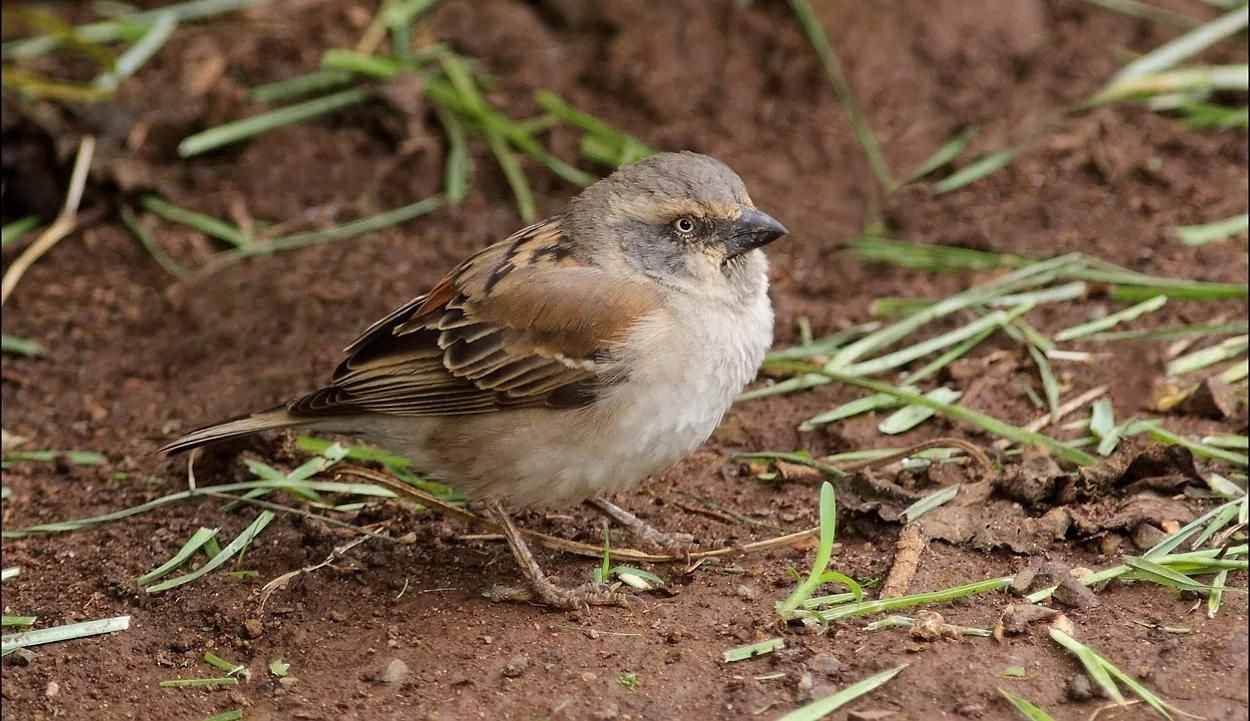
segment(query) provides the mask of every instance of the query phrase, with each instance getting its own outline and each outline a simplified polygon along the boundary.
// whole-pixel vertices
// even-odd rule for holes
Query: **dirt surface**
[[[483,590],[518,578],[505,545],[457,538],[476,529],[383,504],[341,517],[358,525],[383,521],[399,543],[371,541],[275,593],[261,616],[257,591],[269,579],[324,559],[348,538],[300,517],[281,513],[245,555],[246,579],[220,574],[150,597],[131,579],[167,559],[198,526],[218,527],[232,539],[257,513],[201,499],[78,533],[3,541],[4,565],[23,568],[2,590],[5,613],[39,615],[39,626],[130,614],[128,632],[42,647],[29,663],[7,657],[3,666],[3,719],[197,719],[237,706],[251,719],[771,719],[811,698],[903,662],[911,666],[889,685],[848,708],[894,720],[1013,718],[997,687],[1020,693],[1062,719],[1087,718],[1103,701],[1071,701],[1064,690],[1080,667],[1036,625],[1020,636],[919,642],[902,630],[864,632],[862,620],[838,624],[822,635],[780,626],[773,608],[810,560],[810,545],[701,565],[694,573],[658,566],[671,591],[639,595],[634,607],[569,614],[483,600]],[[901,238],[1045,256],[1078,249],[1144,272],[1243,283],[1248,272],[1245,238],[1192,250],[1177,243],[1167,229],[1243,212],[1247,188],[1245,132],[1198,132],[1136,107],[1114,107],[1071,117],[1052,133],[1036,132],[1054,112],[1090,95],[1132,53],[1156,47],[1175,31],[1073,1],[942,0],[919,7],[905,2],[814,2],[896,174],[917,166],[960,126],[981,126],[973,152],[1038,138],[1012,166],[961,191],[934,197],[921,186],[881,198],[819,64],[784,2],[463,2],[444,0],[423,25],[427,33],[478,59],[497,81],[490,98],[516,118],[533,114],[532,91],[545,87],[661,149],[691,148],[719,156],[742,174],[757,204],[784,221],[793,234],[770,251],[779,345],[795,341],[795,320],[806,316],[818,335],[864,321],[875,296],[944,296],[979,279],[969,274],[935,275],[861,263],[840,250],[877,206]],[[436,121],[373,103],[193,160],[179,161],[174,146],[189,133],[254,112],[245,89],[314,68],[324,48],[353,46],[374,12],[371,4],[307,0],[183,28],[112,104],[76,109],[46,120],[63,131],[53,138],[4,107],[4,219],[55,212],[80,133],[98,134],[97,170],[83,204],[106,214],[35,265],[4,308],[3,331],[43,341],[47,358],[3,358],[4,428],[35,448],[96,449],[109,458],[101,467],[22,463],[4,470],[6,529],[118,510],[186,487],[185,465],[151,455],[159,440],[198,424],[279,402],[323,381],[357,330],[427,287],[463,255],[504,237],[519,225],[506,184],[481,146],[468,199],[460,206],[361,238],[230,265],[194,283],[172,281],[116,219],[118,201],[146,189],[216,216],[320,226],[415,201],[439,190],[445,149]],[[705,548],[760,539],[815,524],[815,486],[759,482],[730,458],[736,450],[806,449],[819,454],[959,435],[987,445],[988,439],[937,419],[899,439],[879,436],[873,415],[802,434],[798,422],[857,395],[849,387],[827,386],[805,393],[740,404],[702,451],[618,501],[665,529],[691,532]],[[1181,708],[1211,719],[1247,719],[1247,596],[1230,592],[1217,620],[1161,587],[1138,583],[1101,592],[1099,607],[1068,611],[1079,636]],[[1098,364],[1057,364],[1068,395],[1109,382],[1118,418],[1142,411],[1163,368],[1165,343],[1111,345]],[[1015,573],[1030,556],[933,542],[921,560],[913,592]],[[835,567],[862,580],[885,577],[900,526],[846,511]],[[1038,414],[1023,392],[1037,378],[1021,348],[999,339],[976,352],[1007,351],[1015,367],[986,377],[970,406],[1018,424]],[[301,459],[281,437],[209,451],[196,469],[200,485],[245,479],[240,449],[289,468]],[[1121,551],[1075,530],[1033,555],[1091,569],[1111,564]],[[158,681],[219,674],[199,660],[208,650],[250,666],[251,680],[224,691],[159,689]],[[603,537],[599,520],[577,510],[522,517],[526,526],[595,544]],[[1174,302],[1139,326],[1244,317],[1245,304]],[[195,267],[221,246],[180,226],[160,224],[157,239],[180,262]],[[1011,598],[996,593],[938,609],[954,624],[990,628]],[[527,163],[542,212],[556,212],[576,189]],[[724,649],[781,634],[788,648],[762,659],[724,665]],[[540,560],[566,584],[589,580],[594,561],[546,552]],[[1063,305],[1029,315],[1047,332],[1081,321],[1098,309]],[[1168,423],[1187,432],[1246,432],[1242,427],[1176,415]],[[577,135],[557,127],[548,140],[558,155],[575,158]],[[1245,62],[1243,39],[1208,59]],[[290,662],[290,679],[280,682],[266,671],[274,657]],[[1103,713],[1103,721],[1148,717],[1139,706]],[[1195,18],[1215,13],[1205,2],[1172,3]],[[759,525],[692,511],[728,509]],[[1003,677],[1008,666],[1024,666],[1023,680]],[[1191,628],[1175,636],[1150,625]]]

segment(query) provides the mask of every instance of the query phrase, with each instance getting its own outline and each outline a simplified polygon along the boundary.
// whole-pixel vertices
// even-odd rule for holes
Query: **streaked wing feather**
[[[288,411],[299,418],[378,413],[408,416],[465,415],[536,406],[571,407],[591,403],[603,385],[613,379],[607,359],[625,332],[658,304],[654,292],[638,284],[621,280],[576,260],[563,239],[558,218],[533,225],[469,258],[426,294],[404,304],[373,325],[345,349],[347,357],[334,374],[332,384],[293,403]]]

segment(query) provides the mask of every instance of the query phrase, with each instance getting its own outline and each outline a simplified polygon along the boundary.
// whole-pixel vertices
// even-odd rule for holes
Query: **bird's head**
[[[725,164],[709,156],[688,152],[657,154],[618,169],[613,174],[586,189],[571,205],[565,220],[581,251],[598,265],[641,276],[668,289],[691,294],[735,298],[762,292],[767,282],[767,265],[761,248],[788,233],[784,225],[754,206],[740,177]]]

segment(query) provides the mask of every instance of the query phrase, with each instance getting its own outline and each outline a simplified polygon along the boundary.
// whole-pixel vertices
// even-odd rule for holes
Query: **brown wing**
[[[622,280],[575,260],[561,234],[559,218],[534,225],[468,259],[425,294],[397,309],[373,325],[346,349],[348,356],[335,372],[332,384],[293,403],[288,410],[295,417],[317,417],[371,413],[424,416],[488,413],[510,408],[542,406],[565,407],[588,404],[604,383],[612,381],[611,348],[636,321],[656,308],[656,294],[644,285]]]

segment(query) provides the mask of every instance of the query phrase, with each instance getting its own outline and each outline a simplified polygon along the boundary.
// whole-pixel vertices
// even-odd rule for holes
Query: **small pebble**
[[[1068,699],[1079,702],[1086,701],[1093,698],[1094,693],[1090,682],[1087,676],[1082,672],[1071,677],[1068,682],[1065,691]]]
[[[736,586],[735,592],[738,597],[746,601],[756,601],[760,596],[760,591],[756,588],[752,586],[744,584]]]
[[[255,639],[259,638],[263,635],[264,629],[263,623],[258,619],[254,618],[250,618],[243,621],[242,625],[243,635],[249,639]]]
[[[805,665],[810,671],[828,676],[833,676],[839,674],[845,667],[841,661],[831,654],[820,654],[811,658]]]
[[[514,678],[520,677],[526,671],[530,664],[530,659],[525,655],[521,654],[515,656],[506,663],[502,672],[505,677]]]
[[[390,685],[398,685],[402,684],[409,674],[409,666],[402,660],[397,658],[391,660],[387,665],[380,677],[380,682]]]
[[[587,671],[580,674],[581,680],[587,683],[593,683],[597,681],[597,675],[589,671]]]
[[[48,683],[45,690],[45,696],[48,698],[55,698],[59,693],[60,689],[58,681],[53,680]]]

